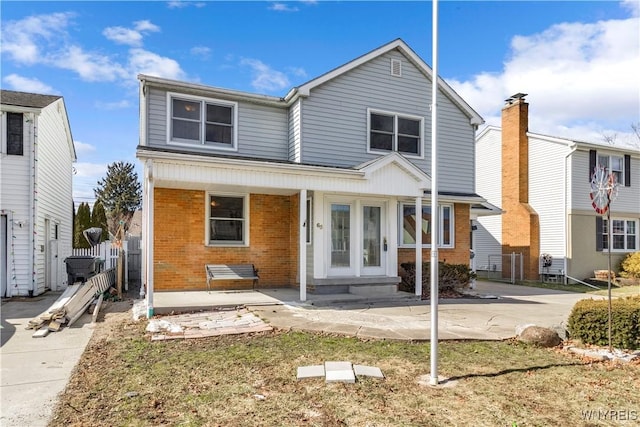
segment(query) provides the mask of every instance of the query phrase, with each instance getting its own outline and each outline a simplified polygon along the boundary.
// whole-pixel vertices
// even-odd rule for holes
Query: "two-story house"
[[[0,140],[0,275],[2,297],[39,295],[46,290],[60,290],[68,284],[64,259],[72,254],[73,210],[72,187],[72,165],[76,157],[70,126],[63,97],[2,90],[0,94],[1,125]]]
[[[491,203],[501,207],[503,216],[483,217],[473,222],[476,227],[473,244],[478,269],[503,269],[500,254],[523,253],[523,278],[533,280],[549,277],[558,280],[593,278],[595,270],[606,270],[608,265],[608,217],[595,211],[591,197],[591,178],[598,164],[615,175],[618,186],[617,196],[610,206],[612,237],[612,269],[616,270],[620,261],[627,253],[640,250],[640,150],[630,145],[586,142],[534,133],[528,130],[528,105],[522,93],[509,98],[502,111],[502,128],[490,126],[478,134],[476,145],[477,191]]]
[[[153,291],[206,290],[204,264],[253,264],[259,269],[259,287],[299,286],[302,301],[309,292],[359,292],[375,286],[397,287],[400,262],[429,259],[431,220],[430,190],[431,86],[434,77],[429,66],[399,38],[290,91],[283,97],[273,97],[140,75],[140,143],[136,152],[144,167],[143,201],[144,279],[151,308]],[[469,263],[471,215],[484,210],[485,200],[475,194],[474,159],[475,131],[483,119],[439,77],[438,81],[439,141],[438,156],[439,166],[440,258],[452,263]],[[243,284],[215,282],[218,289]]]

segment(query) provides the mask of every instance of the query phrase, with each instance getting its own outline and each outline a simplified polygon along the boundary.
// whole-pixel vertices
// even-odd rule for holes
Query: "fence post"
[[[515,284],[515,264],[516,256],[515,252],[512,252],[511,257],[511,283],[514,284]]]

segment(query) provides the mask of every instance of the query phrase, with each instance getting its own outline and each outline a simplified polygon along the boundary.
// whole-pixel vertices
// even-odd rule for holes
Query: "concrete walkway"
[[[155,312],[160,313],[193,309],[210,310],[219,307],[245,306],[274,327],[287,330],[323,331],[365,338],[411,340],[428,340],[430,336],[430,301],[424,301],[413,295],[400,292],[392,297],[369,299],[349,294],[319,295],[308,295],[308,301],[299,302],[299,292],[295,289],[274,289],[270,290],[230,292],[179,292],[155,293]],[[438,311],[438,334],[440,339],[504,339],[514,336],[517,326],[528,324],[550,327],[563,327],[573,306],[578,300],[591,297],[584,294],[490,282],[478,282],[475,293],[484,297],[440,300]]]
[[[62,292],[48,292],[33,298],[13,298],[8,301],[3,301],[1,307],[1,338],[0,357],[1,361],[0,416],[0,424],[4,427],[46,426],[54,408],[58,394],[66,387],[72,371],[80,358],[93,332],[90,315],[85,314],[70,328],[64,327],[60,332],[53,332],[43,338],[31,338],[35,330],[25,328],[30,320],[48,309]]]

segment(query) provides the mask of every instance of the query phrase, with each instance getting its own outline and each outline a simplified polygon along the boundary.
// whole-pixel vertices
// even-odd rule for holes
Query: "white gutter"
[[[568,265],[567,261],[569,254],[569,250],[570,246],[568,228],[568,192],[569,194],[568,185],[569,187],[568,178],[568,167],[567,162],[569,158],[577,149],[577,144],[574,143],[571,147],[571,150],[565,155],[564,162],[564,213],[563,211],[564,219],[564,255],[563,260],[564,282],[566,285],[568,274]]]

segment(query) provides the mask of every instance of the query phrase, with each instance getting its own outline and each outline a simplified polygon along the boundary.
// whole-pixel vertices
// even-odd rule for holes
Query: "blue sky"
[[[1,65],[0,84],[4,89],[64,95],[78,157],[74,182],[75,202],[93,201],[93,189],[111,162],[122,160],[137,163],[134,152],[138,142],[138,72],[255,93],[283,96],[293,88],[399,37],[431,65],[432,11],[431,1],[297,1],[293,2],[149,1],[34,2],[1,1]],[[499,125],[500,110],[506,97],[517,92],[529,93],[531,131],[602,143],[604,135],[613,136],[618,144],[635,143],[631,125],[640,123],[640,5],[638,0],[620,1],[510,1],[439,1],[439,74],[490,124]]]

